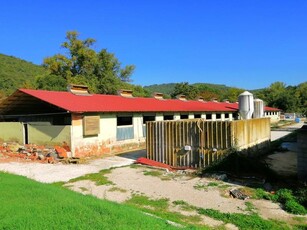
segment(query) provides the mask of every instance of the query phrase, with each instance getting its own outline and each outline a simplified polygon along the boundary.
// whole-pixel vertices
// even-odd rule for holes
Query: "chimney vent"
[[[90,93],[88,89],[88,86],[84,85],[81,85],[71,84],[67,86],[67,90],[73,94],[83,96],[90,96]]]
[[[204,102],[204,98],[200,96],[198,98],[197,96],[197,101],[199,101]]]
[[[163,98],[163,93],[155,92],[151,95],[156,99],[162,100]]]
[[[121,97],[131,98],[134,96],[132,95],[133,91],[132,90],[128,90],[122,89],[120,90],[118,90],[118,95],[123,96]]]
[[[177,95],[176,98],[182,101],[187,101],[186,96],[182,94],[181,95]]]

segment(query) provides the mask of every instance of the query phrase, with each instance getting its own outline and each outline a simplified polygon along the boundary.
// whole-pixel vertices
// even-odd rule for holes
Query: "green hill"
[[[43,67],[34,64],[12,56],[8,56],[0,53],[0,98],[1,94],[5,96],[10,94],[19,88],[24,87],[32,84],[36,76],[43,74],[45,71]]]
[[[195,83],[190,85],[194,87],[200,92],[206,91],[221,95],[222,93],[222,95],[229,91],[231,89],[233,89],[233,87],[229,87],[225,85],[216,84],[204,83]],[[162,93],[166,95],[170,95],[174,90],[176,85],[176,83],[168,83],[166,84],[157,84],[146,86],[144,86],[144,90],[145,89],[151,93],[156,92],[158,92]]]

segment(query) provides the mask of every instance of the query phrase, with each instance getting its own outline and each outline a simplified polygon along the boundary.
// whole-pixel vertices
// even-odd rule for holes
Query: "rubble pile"
[[[0,146],[0,158],[7,158],[18,159],[29,160],[37,162],[46,163],[51,163],[51,164],[60,162],[67,163],[79,163],[79,158],[69,157],[71,153],[65,144],[65,146],[61,147],[62,146],[47,147],[34,144],[28,144],[21,146],[15,143],[2,143]]]

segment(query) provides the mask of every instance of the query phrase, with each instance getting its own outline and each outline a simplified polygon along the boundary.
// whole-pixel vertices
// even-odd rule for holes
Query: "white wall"
[[[141,114],[133,114],[133,119],[134,135],[134,139],[137,140],[144,140],[143,135],[143,115]]]
[[[271,123],[275,123],[279,121],[280,119],[280,113],[279,111],[275,112],[267,112],[266,110],[265,115],[265,117],[270,117],[271,121],[270,119]]]

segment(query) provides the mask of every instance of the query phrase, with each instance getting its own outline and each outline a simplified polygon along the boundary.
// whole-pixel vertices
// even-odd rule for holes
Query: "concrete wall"
[[[232,134],[234,143],[233,145],[236,149],[241,150],[250,148],[261,143],[269,143],[271,134],[270,127],[270,119],[268,118],[259,118],[257,119],[253,119],[243,120],[233,121],[232,124]]]
[[[22,144],[24,143],[23,132],[23,124],[19,122],[0,122],[0,142],[17,142],[18,144]]]
[[[58,145],[62,146],[63,142],[65,142],[70,146],[71,139],[70,134],[70,126],[58,126],[47,124],[49,123],[43,124],[39,123],[35,124],[34,122],[30,124],[28,124],[28,143],[30,144],[34,144],[50,146]]]

